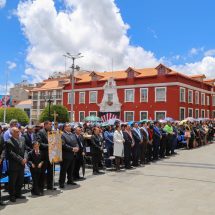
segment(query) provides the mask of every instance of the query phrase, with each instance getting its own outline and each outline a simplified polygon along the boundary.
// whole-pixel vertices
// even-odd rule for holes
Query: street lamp
[[[50,94],[52,93],[50,91],[49,93],[46,97],[46,95],[41,98],[43,99],[44,97],[45,102],[47,102],[49,106],[47,107],[49,107],[48,112],[48,117],[51,122],[51,108],[50,110],[51,106],[52,101],[53,103],[54,96]]]
[[[7,103],[6,102],[8,101],[6,101],[8,86],[8,78],[9,74],[7,73],[9,73],[7,70],[6,75],[6,82],[5,91],[4,106],[4,113],[3,122],[6,123],[6,117]]]
[[[79,71],[80,69],[80,67],[76,65],[75,67],[75,59],[78,59],[84,57],[80,54],[82,53],[79,53],[75,55],[73,55],[68,52],[64,55],[63,55],[64,57],[72,59],[72,66],[69,68],[72,68],[72,71],[70,76],[71,82],[71,98],[70,96],[71,100],[71,113],[70,118],[71,116],[71,122],[73,122],[74,105],[74,74],[75,70]]]

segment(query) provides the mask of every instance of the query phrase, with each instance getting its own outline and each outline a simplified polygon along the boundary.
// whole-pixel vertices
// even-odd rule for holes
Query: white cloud
[[[6,4],[6,0],[0,0],[0,9],[4,8]]]
[[[211,50],[207,50],[204,54],[206,56],[215,56],[215,49],[209,49]]]
[[[0,84],[0,95],[5,95],[6,93],[6,83],[4,84]],[[9,92],[10,88],[11,88],[15,85],[11,82],[8,82],[7,85],[7,94],[9,94]]]
[[[29,42],[26,61],[28,65],[25,74],[31,77],[35,80],[40,80],[47,77],[49,72],[64,70],[64,59],[62,55],[66,52],[75,53],[83,52],[84,58],[75,61],[84,69],[93,70],[110,70],[112,59],[114,63],[114,69],[125,68],[129,66],[144,67],[151,67],[156,66],[160,62],[156,58],[153,53],[145,50],[141,47],[135,47],[130,45],[130,40],[127,35],[127,31],[129,27],[122,19],[120,12],[113,0],[65,0],[65,10],[58,12],[55,7],[53,0],[30,0],[20,2],[17,9],[17,14],[25,35]]]
[[[16,68],[17,66],[15,62],[8,61],[6,62],[8,66],[9,71],[10,70],[12,70]]]
[[[119,10],[113,0],[64,0],[65,6],[65,10],[57,11],[53,0],[29,0],[20,2],[17,9],[17,15],[22,26],[23,32],[29,43],[27,51],[25,75],[34,81],[39,81],[48,77],[48,75],[56,71],[64,71],[64,58],[62,55],[68,52],[75,54],[81,52],[85,57],[80,59],[75,62],[83,69],[89,70],[106,71],[111,71],[112,59],[114,63],[114,70],[119,69],[124,69],[130,66],[139,67],[155,67],[161,62],[167,62],[170,66],[172,61],[179,60],[183,57],[178,55],[173,59],[164,57],[158,60],[152,52],[147,51],[142,47],[132,46],[127,33],[129,26],[123,20]],[[210,77],[214,76],[215,58],[206,56],[202,60],[192,63],[187,63],[183,65],[173,66],[178,71],[187,74],[194,74],[203,73]],[[189,52],[189,56],[195,56],[204,52],[204,46],[197,48],[192,48]]]
[[[207,78],[213,77],[214,79],[215,73],[215,57],[207,56],[202,59],[202,60],[192,63],[187,63],[183,65],[173,66],[171,67],[174,69],[179,72],[181,72],[189,75],[190,74],[205,74]]]
[[[202,52],[204,51],[204,47],[199,47],[201,48],[193,48],[189,51],[189,55],[192,56],[197,55]]]

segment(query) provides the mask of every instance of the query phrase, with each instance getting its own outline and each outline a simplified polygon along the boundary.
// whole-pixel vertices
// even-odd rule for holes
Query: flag
[[[48,146],[49,154],[49,161],[52,163],[57,163],[61,161],[62,161],[62,139],[61,141],[62,132],[60,131],[53,131],[48,133],[48,138],[49,148]]]

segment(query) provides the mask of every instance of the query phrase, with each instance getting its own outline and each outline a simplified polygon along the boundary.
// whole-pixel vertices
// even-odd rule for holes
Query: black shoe
[[[44,196],[44,191],[40,191],[40,196]]]
[[[77,185],[77,183],[73,182],[67,182],[67,185]]]
[[[0,206],[4,206],[8,204],[7,203],[3,201],[0,201]]]
[[[99,175],[99,173],[97,172],[93,172],[93,175]]]
[[[16,202],[16,198],[13,196],[11,197],[10,198],[11,203],[12,202]]]
[[[22,195],[20,195],[15,197],[18,199],[26,199],[26,197]]]
[[[59,187],[61,188],[65,188],[64,184],[60,184]]]
[[[87,178],[81,177],[76,178],[77,181],[82,181],[86,179]]]
[[[47,187],[47,190],[53,190],[53,191],[58,189],[55,187]]]
[[[97,171],[99,172],[96,173],[101,174],[106,174],[103,172]]]

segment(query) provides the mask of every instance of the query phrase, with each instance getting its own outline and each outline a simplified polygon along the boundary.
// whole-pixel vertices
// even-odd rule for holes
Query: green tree
[[[68,111],[64,106],[60,105],[51,105],[50,110],[50,118],[49,115],[49,106],[46,107],[41,114],[40,117],[39,121],[42,122],[46,121],[47,120],[54,121],[54,111],[56,112],[57,116],[57,121],[62,123],[70,121],[69,120],[69,115]]]
[[[27,125],[29,123],[29,119],[28,116],[25,111],[19,108],[18,108],[11,107],[6,109],[6,122],[9,123],[11,119],[15,119],[18,120],[19,123],[23,125]],[[3,122],[4,118],[4,108],[0,108],[0,121]]]

